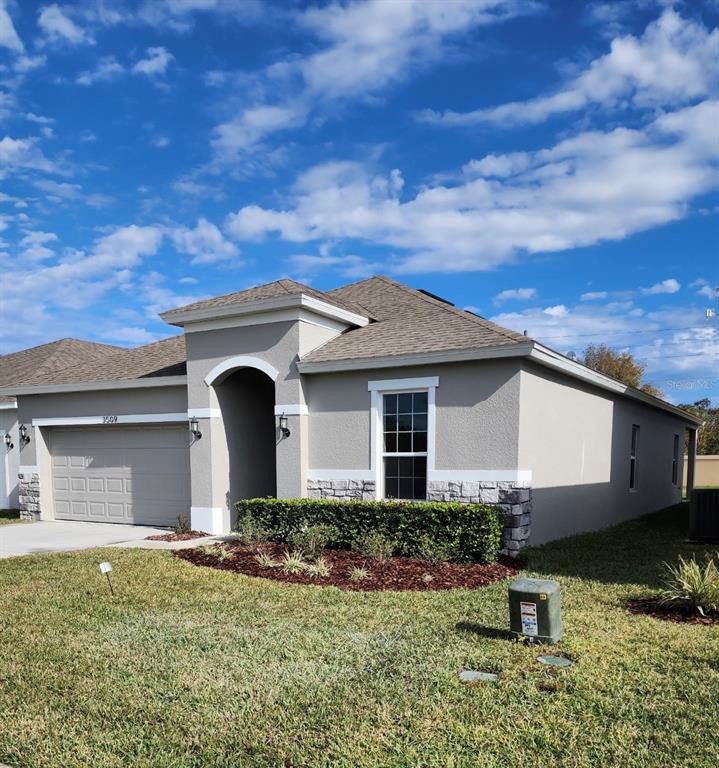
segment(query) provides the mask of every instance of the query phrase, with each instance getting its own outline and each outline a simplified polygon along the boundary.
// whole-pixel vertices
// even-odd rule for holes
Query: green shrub
[[[662,591],[662,597],[665,602],[672,602],[676,601],[686,603],[701,614],[719,611],[719,568],[715,559],[707,556],[703,566],[693,558],[688,560],[680,556],[677,566],[665,563],[665,587]]]
[[[174,532],[177,534],[181,534],[190,533],[192,529],[190,517],[186,514],[179,514],[176,519],[176,523],[174,527]]]
[[[418,539],[416,545],[416,557],[434,564],[445,563],[452,560],[453,556],[451,543],[445,540],[438,540],[427,534],[422,534]]]
[[[283,499],[266,498],[241,500],[235,504],[240,516],[250,514],[257,525],[266,531],[271,540],[292,544],[293,536],[306,527],[316,525],[331,526],[333,538],[326,543],[332,547],[350,549],[368,533],[378,532],[395,543],[392,554],[419,557],[424,535],[435,542],[437,548],[446,547],[454,562],[494,562],[500,548],[504,517],[500,509],[486,505],[437,502],[418,502],[341,500],[327,499]]]
[[[352,547],[362,554],[366,556],[374,558],[382,562],[393,555],[398,548],[397,543],[387,535],[378,530],[366,532],[355,541]]]
[[[293,532],[288,538],[288,542],[296,549],[301,551],[307,559],[315,559],[328,544],[337,539],[338,535],[337,530],[333,526],[324,524],[310,524],[304,523],[302,527],[297,531]]]
[[[255,556],[256,562],[263,568],[268,569],[277,567],[278,564],[268,553],[258,552]]]
[[[262,526],[253,514],[249,512],[239,517],[235,532],[241,543],[247,546],[255,546],[265,542],[271,540],[271,532]]]

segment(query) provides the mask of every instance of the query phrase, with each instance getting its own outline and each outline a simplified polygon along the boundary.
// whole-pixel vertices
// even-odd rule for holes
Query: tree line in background
[[[664,396],[662,390],[643,380],[647,364],[636,361],[629,351],[617,351],[604,344],[597,345],[589,344],[581,357],[571,352],[570,357],[592,369],[616,379],[643,392],[660,398]],[[719,408],[712,407],[710,399],[706,398],[690,404],[680,404],[679,407],[700,418],[705,424],[698,430],[697,453],[703,455],[719,455]]]

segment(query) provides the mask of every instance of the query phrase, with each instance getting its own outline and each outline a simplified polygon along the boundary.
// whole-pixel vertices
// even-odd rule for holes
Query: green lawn
[[[605,532],[550,545],[528,553],[529,573],[558,578],[562,583],[566,636],[560,647],[577,661],[570,670],[551,670],[536,663],[537,649],[507,640],[506,583],[480,590],[425,593],[344,593],[334,589],[290,586],[192,566],[164,552],[116,549],[0,561],[0,762],[35,768],[107,767],[197,768],[305,766],[378,766],[629,767],[712,766],[719,764],[719,627],[677,625],[625,614],[623,600],[655,589],[661,561],[700,550],[684,543],[687,510],[682,507]],[[500,683],[469,687],[458,682],[455,672],[462,667],[502,672]],[[115,599],[97,568],[101,558],[114,562]]]
[[[32,521],[20,518],[20,511],[16,509],[0,509],[0,525],[23,523],[27,523]]]

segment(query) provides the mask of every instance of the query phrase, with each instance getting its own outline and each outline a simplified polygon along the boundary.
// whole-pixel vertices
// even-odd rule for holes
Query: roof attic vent
[[[447,300],[422,288],[418,289],[419,292],[439,301],[444,303],[450,306],[456,306],[453,302]]]

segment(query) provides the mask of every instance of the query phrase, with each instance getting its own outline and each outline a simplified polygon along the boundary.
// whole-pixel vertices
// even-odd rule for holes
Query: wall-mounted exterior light
[[[4,436],[4,443],[8,451],[13,449],[14,447],[10,433],[6,433]]]
[[[281,433],[284,438],[288,438],[291,434],[288,424],[288,418],[284,413],[279,416],[279,428]]]
[[[194,419],[190,419],[189,426],[192,437],[192,442],[194,443],[202,438],[202,434],[199,428],[199,424],[197,419],[193,418]]]
[[[20,441],[22,446],[27,445],[31,439],[28,433],[28,430],[25,424],[20,424],[19,429]]]

